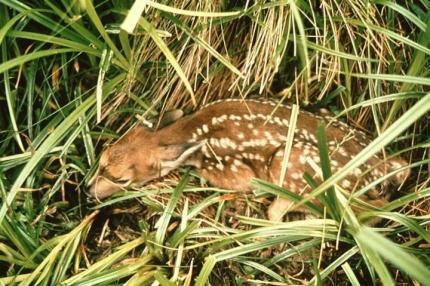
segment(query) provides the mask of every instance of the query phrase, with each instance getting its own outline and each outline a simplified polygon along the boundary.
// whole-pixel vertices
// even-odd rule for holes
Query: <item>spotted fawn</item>
[[[229,99],[212,103],[191,115],[180,118],[168,125],[157,130],[141,125],[135,126],[114,144],[110,146],[102,153],[97,172],[89,182],[91,196],[100,199],[107,197],[127,186],[138,186],[167,174],[180,166],[193,166],[212,186],[245,192],[253,190],[250,182],[252,178],[258,178],[274,183],[279,183],[291,111],[290,106],[280,106],[274,110],[275,104],[271,102]],[[311,190],[303,178],[304,171],[314,176],[316,167],[320,161],[315,133],[319,122],[323,121],[327,124],[326,133],[332,168],[334,172],[343,166],[369,144],[370,140],[362,133],[331,117],[300,111],[296,124],[283,187],[296,193],[305,194]],[[352,191],[387,173],[406,166],[406,162],[399,158],[384,161],[375,155],[362,166],[353,170],[348,176],[338,183],[341,188]],[[375,206],[381,206],[388,202],[390,192],[382,192],[382,189],[400,185],[409,175],[409,169],[404,168],[375,189],[368,192],[360,198]],[[287,199],[278,198],[269,206],[268,215],[270,220],[278,221],[286,211],[290,209],[291,204]]]

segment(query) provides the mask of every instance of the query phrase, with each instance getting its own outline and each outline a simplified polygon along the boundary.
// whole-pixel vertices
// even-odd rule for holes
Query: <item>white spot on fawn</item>
[[[246,147],[250,147],[265,146],[267,144],[267,140],[265,139],[254,139],[247,141],[243,141],[241,145],[241,146]]]
[[[293,145],[295,148],[302,148],[303,146],[303,142],[301,141],[298,142]]]
[[[318,142],[315,136],[313,135],[315,134],[309,134],[309,136],[311,140],[314,144],[317,144]]]
[[[202,129],[204,133],[208,133],[209,131],[209,129],[207,125],[205,123],[202,127]]]
[[[237,165],[232,164],[230,167],[231,171],[235,172],[239,171],[238,170],[236,166]]]
[[[391,161],[390,164],[392,166],[393,170],[396,170],[401,168],[404,166],[400,163],[395,161]]]
[[[216,147],[220,147],[220,143],[218,139],[214,138],[210,138],[209,141],[210,144]]]
[[[220,140],[220,144],[222,148],[226,149],[229,148],[236,149],[237,147],[236,143],[231,140],[228,138],[221,138]]]
[[[299,160],[299,161],[302,165],[306,164],[306,156],[302,155],[300,155]]]
[[[351,186],[351,182],[348,180],[344,180],[341,182],[341,186],[344,188],[350,188]]]
[[[255,154],[254,157],[254,159],[259,161],[264,162],[265,161],[264,157],[258,154]]]
[[[347,157],[348,155],[348,154],[345,148],[344,147],[340,147],[338,151],[343,157]]]
[[[356,168],[353,170],[353,174],[358,177],[359,176],[363,173],[362,172],[360,168]]]
[[[262,119],[265,120],[266,118],[266,116],[260,113],[256,115],[258,116],[257,117]]]
[[[296,172],[291,174],[292,179],[297,180],[301,178],[301,177],[300,173]]]
[[[240,121],[242,119],[241,116],[231,115],[229,117],[230,120],[235,121],[235,120]]]
[[[308,139],[309,141],[309,133],[306,129],[302,129],[302,133],[307,141]]]

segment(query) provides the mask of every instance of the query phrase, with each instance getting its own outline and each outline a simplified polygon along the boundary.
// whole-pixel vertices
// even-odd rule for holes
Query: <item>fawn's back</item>
[[[181,118],[161,129],[155,130],[142,126],[136,126],[117,142],[104,151],[100,160],[98,172],[91,181],[91,193],[94,197],[103,198],[108,196],[128,185],[139,185],[164,175],[182,165],[194,166],[213,186],[241,191],[251,191],[250,180],[255,177],[275,183],[279,183],[287,134],[290,124],[291,111],[289,106],[280,106],[275,109],[275,103],[249,100],[225,100],[210,104],[192,115]],[[332,167],[334,172],[343,166],[368,145],[370,141],[364,134],[349,127],[345,124],[328,116],[324,117],[300,110],[297,120],[292,147],[287,165],[287,170],[282,186],[298,194],[311,190],[303,178],[304,171],[315,176],[320,162],[315,133],[319,120],[327,123],[326,133]],[[384,162],[375,155],[362,166],[356,169],[339,183],[341,187],[350,191],[367,184],[372,180],[398,168],[404,167],[407,163],[400,159],[392,159]],[[387,198],[379,193],[381,189],[388,187],[388,183],[399,184],[410,175],[407,168],[385,183],[379,190],[375,189],[367,193],[364,199],[370,203],[378,206],[384,204]],[[269,217],[277,221],[290,205],[287,200],[277,199],[269,209]]]

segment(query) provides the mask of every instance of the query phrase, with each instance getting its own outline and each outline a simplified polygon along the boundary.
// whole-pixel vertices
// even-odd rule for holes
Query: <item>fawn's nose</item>
[[[100,200],[110,196],[115,193],[119,191],[120,191],[120,187],[116,184],[105,178],[100,176],[96,176],[90,183],[89,188],[89,192],[88,192],[90,196],[98,200]]]

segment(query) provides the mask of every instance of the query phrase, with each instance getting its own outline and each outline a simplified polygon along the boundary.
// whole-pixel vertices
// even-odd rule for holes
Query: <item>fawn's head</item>
[[[115,143],[107,147],[101,155],[98,168],[95,174],[89,181],[91,196],[98,199],[103,199],[124,188],[130,186],[138,186],[165,175],[180,166],[185,165],[190,158],[205,142],[174,144],[165,144],[157,132],[140,125],[134,127]]]

